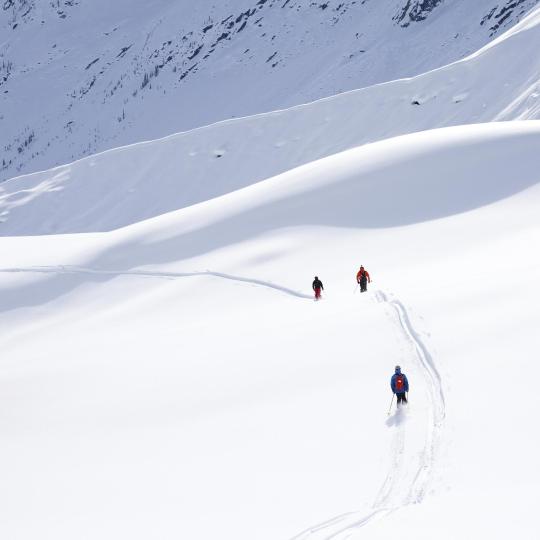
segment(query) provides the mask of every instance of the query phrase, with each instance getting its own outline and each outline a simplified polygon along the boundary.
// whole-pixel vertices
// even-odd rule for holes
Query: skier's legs
[[[406,394],[404,393],[398,393],[396,394],[397,400],[397,406],[399,406],[407,403]]]
[[[314,289],[315,293],[315,298],[316,300],[320,299],[321,295],[321,290],[320,288],[316,288]]]

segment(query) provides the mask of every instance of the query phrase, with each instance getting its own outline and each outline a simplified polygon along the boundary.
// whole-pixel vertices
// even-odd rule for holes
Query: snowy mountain
[[[540,10],[536,10],[506,33],[465,59],[414,78],[395,81],[343,94],[286,110],[223,122],[159,140],[116,149],[47,171],[13,179],[3,184],[0,193],[0,235],[23,235],[107,231],[223,195],[299,166],[363,144],[394,136],[433,128],[477,122],[540,118],[540,56],[536,53],[540,42]],[[519,62],[525,56],[528,62]]]
[[[396,0],[385,2],[370,0],[253,0],[215,1],[121,0],[5,0],[0,8],[0,180],[64,163],[110,148],[159,137],[233,117],[280,109],[341,92],[414,75],[449,63],[472,53],[522,19],[538,0]]]
[[[348,2],[197,2],[189,12],[184,2],[40,2],[7,0],[3,3],[5,60],[1,126],[34,125],[16,163],[29,168],[133,138],[138,142],[0,184],[0,537],[12,540],[224,539],[245,540],[428,540],[537,538],[536,497],[540,483],[535,350],[539,350],[540,190],[537,153],[540,146],[540,7],[531,2],[436,1]],[[141,143],[177,124],[289,104],[337,90],[348,72],[352,81],[373,76],[379,84],[267,113],[229,120]],[[155,71],[164,56],[147,56],[182,19],[187,29],[206,24],[184,44],[170,38],[174,60]],[[336,50],[349,51],[347,30],[360,23],[373,46],[347,63],[335,63]],[[398,363],[410,379],[409,406],[398,410],[388,382]],[[361,263],[372,274],[367,293],[359,293],[355,277]],[[125,120],[108,124],[110,116],[137,84],[140,90],[125,103]],[[323,300],[313,302],[312,282],[315,274],[324,282]],[[249,46],[254,57],[240,66],[236,54]],[[113,92],[107,85],[122,73],[126,76]],[[87,92],[72,98],[64,89],[88,88]],[[311,41],[288,33],[308,28]],[[72,112],[71,134],[61,128]],[[207,91],[210,80],[219,81],[219,90]],[[191,62],[201,62],[179,82]]]

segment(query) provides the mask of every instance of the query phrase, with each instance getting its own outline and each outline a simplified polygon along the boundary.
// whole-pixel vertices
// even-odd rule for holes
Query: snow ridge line
[[[313,296],[302,293],[267,281],[239,276],[218,272],[208,270],[204,271],[184,272],[166,272],[134,270],[130,271],[112,270],[102,270],[90,268],[67,265],[62,265],[58,266],[40,266],[24,268],[12,268],[0,269],[0,273],[35,273],[58,274],[91,274],[121,276],[138,276],[160,278],[169,278],[207,276],[216,277],[233,281],[248,283],[257,285],[275,290],[299,298],[312,300]]]
[[[403,479],[405,439],[405,425],[401,424],[396,427],[392,448],[392,465],[376,497],[371,511],[366,514],[359,512],[349,512],[309,528],[289,540],[346,540],[354,531],[363,527],[375,519],[380,519],[405,506],[422,502],[431,478],[445,414],[445,400],[442,388],[442,381],[432,356],[419,335],[415,330],[405,307],[399,300],[391,297],[379,290],[374,293],[376,301],[389,304],[396,313],[401,330],[414,349],[416,359],[426,379],[430,398],[429,419],[426,438],[418,466],[410,486],[406,487],[405,496],[401,494],[400,483]]]

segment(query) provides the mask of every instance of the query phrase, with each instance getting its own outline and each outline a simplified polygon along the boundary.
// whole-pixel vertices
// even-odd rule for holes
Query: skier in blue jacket
[[[407,378],[405,374],[401,372],[401,368],[398,364],[395,368],[395,372],[391,378],[391,383],[390,381],[391,388],[397,399],[397,405],[399,406],[403,403],[407,404],[407,398],[406,394],[409,390],[409,386]]]

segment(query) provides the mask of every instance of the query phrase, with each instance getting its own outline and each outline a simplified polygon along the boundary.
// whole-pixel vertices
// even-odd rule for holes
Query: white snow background
[[[514,71],[505,84],[489,87],[497,65],[538,42],[540,10],[535,11],[514,29],[468,59],[413,79],[385,84],[281,112],[218,124],[162,140],[114,150],[53,170],[13,179],[1,185],[0,292],[0,535],[8,539],[320,539],[537,538],[536,501],[540,483],[536,359],[539,344],[539,173],[540,122],[534,120],[474,124],[485,100],[492,119],[518,120],[536,106],[537,58],[505,66]],[[411,384],[409,409],[387,416],[391,395],[388,383],[395,364],[401,365]],[[359,124],[348,126],[339,117],[357,115],[362,106],[369,112],[360,141],[352,138]],[[374,279],[365,295],[356,291],[355,274],[362,263]],[[315,274],[324,282],[323,300],[314,303],[310,286]],[[337,127],[324,133],[316,128],[326,113]],[[412,107],[410,96],[433,96],[430,102]],[[379,131],[374,119],[384,122],[384,110],[395,120]],[[471,102],[469,113],[456,113],[462,100]],[[277,144],[300,137],[299,144]]]

